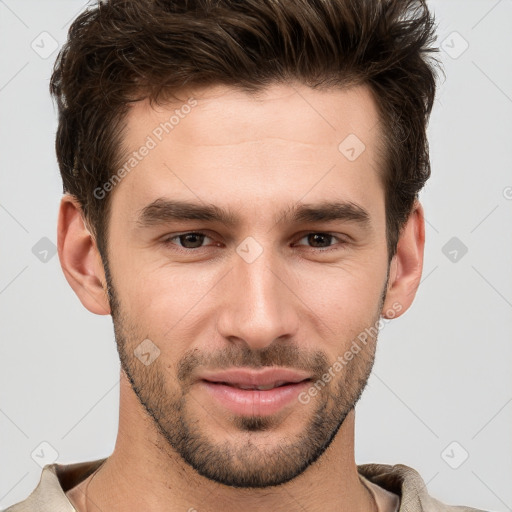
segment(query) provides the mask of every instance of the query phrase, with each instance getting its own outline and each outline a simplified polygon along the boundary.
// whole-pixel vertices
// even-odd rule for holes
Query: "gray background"
[[[441,78],[438,97],[429,128],[433,174],[421,196],[427,219],[427,238],[423,280],[412,308],[405,316],[388,323],[381,332],[375,370],[357,410],[356,462],[404,463],[418,469],[431,493],[443,501],[497,511],[512,510],[512,391],[510,365],[512,358],[512,267],[511,263],[512,221],[512,0],[439,0],[430,2],[437,16],[446,80]],[[63,42],[71,20],[86,6],[83,1],[0,0],[0,38],[2,61],[0,68],[0,173],[1,270],[0,275],[0,509],[24,499],[38,483],[42,464],[54,461],[66,463],[105,457],[112,452],[117,432],[119,366],[110,317],[97,317],[84,309],[64,279],[54,248],[61,183],[54,154],[55,113],[47,88],[57,46]]]

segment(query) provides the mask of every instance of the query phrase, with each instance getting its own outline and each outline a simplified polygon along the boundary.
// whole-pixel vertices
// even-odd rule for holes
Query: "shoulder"
[[[380,464],[364,464],[358,466],[358,472],[367,479],[385,489],[396,494],[400,497],[400,505],[399,512],[484,512],[486,511],[465,506],[458,506],[448,505],[441,502],[428,494],[427,486],[419,473],[411,467],[401,464],[392,465]]]
[[[66,496],[65,492],[73,487],[95,470],[99,466],[107,459],[100,459],[98,460],[69,464],[59,464],[55,463],[46,465],[43,467],[38,485],[26,499],[7,508],[4,512],[77,512]]]
[[[50,510],[50,506],[56,512],[76,512],[69,502],[67,508],[63,502],[64,494],[60,486],[56,472],[56,464],[45,465],[42,471],[38,485],[26,499],[8,508],[5,512],[36,512]]]

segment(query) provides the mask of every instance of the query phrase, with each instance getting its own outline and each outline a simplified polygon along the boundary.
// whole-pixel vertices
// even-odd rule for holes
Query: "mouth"
[[[249,389],[268,390],[285,385],[296,384],[305,380],[311,379],[311,375],[303,371],[282,367],[268,367],[257,369],[233,367],[235,368],[214,372],[204,372],[198,376],[199,379],[213,383],[219,383],[241,389]]]
[[[285,409],[302,406],[299,400],[300,393],[305,391],[311,385],[312,377],[301,375],[283,376],[277,380],[272,374],[241,374],[231,373],[228,375],[203,378],[198,381],[200,391],[206,394],[210,403],[224,411],[228,411],[240,416],[267,416],[276,414]]]
[[[210,384],[223,385],[243,390],[247,390],[268,391],[273,389],[282,387],[287,386],[292,386],[304,382],[312,380],[308,378],[297,382],[279,381],[273,383],[257,385],[248,384],[243,384],[230,382],[216,381],[210,381],[206,379],[202,380]]]

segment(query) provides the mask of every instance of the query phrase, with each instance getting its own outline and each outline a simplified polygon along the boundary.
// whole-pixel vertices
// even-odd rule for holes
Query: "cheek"
[[[200,270],[191,266],[178,269],[169,267],[162,267],[151,270],[141,268],[136,272],[132,271],[126,275],[132,275],[132,279],[126,279],[123,287],[123,309],[130,317],[137,320],[138,330],[143,329],[157,338],[171,338],[176,331],[182,331],[189,323],[198,326],[203,305],[208,303],[208,295],[212,293],[219,278],[218,273],[213,271],[213,267],[209,270]]]
[[[175,339],[178,343],[212,327],[212,319],[217,318],[220,304],[224,307],[236,306],[243,296],[239,286],[228,273],[233,267],[230,261],[178,265],[167,262],[163,264],[153,258],[148,259],[144,251],[118,250],[113,280],[124,312],[135,327],[137,335],[152,336],[157,340]],[[284,292],[280,300],[289,300],[288,306],[293,309],[300,329],[309,333],[316,346],[322,339],[336,350],[374,322],[385,278],[384,240],[380,252],[374,246],[349,253],[334,264],[300,260],[280,261],[276,272],[293,293]]]
[[[353,264],[334,268],[326,266],[314,271],[304,271],[296,278],[298,294],[311,312],[310,316],[318,318],[317,326],[323,338],[332,340],[333,348],[349,342],[368,326],[373,325],[378,318],[380,301],[385,282],[385,269],[379,271],[378,265],[367,267]]]

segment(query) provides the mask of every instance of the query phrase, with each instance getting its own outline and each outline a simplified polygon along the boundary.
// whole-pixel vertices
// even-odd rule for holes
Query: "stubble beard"
[[[219,419],[207,414],[207,421],[201,419],[190,408],[205,414],[207,404],[202,404],[190,394],[192,386],[187,377],[193,368],[212,365],[212,356],[207,354],[199,355],[195,352],[188,352],[177,362],[174,374],[163,366],[164,354],[147,367],[133,355],[134,348],[147,336],[141,336],[123,310],[114,288],[108,266],[104,265],[106,276],[116,341],[122,369],[129,381],[140,403],[152,421],[162,440],[161,446],[173,457],[177,454],[199,474],[217,483],[240,488],[262,488],[284,484],[301,474],[327,450],[350,412],[354,409],[366,386],[374,363],[377,336],[373,337],[342,369],[339,376],[323,387],[307,405],[295,404],[291,414],[299,407],[312,408],[301,432],[293,438],[278,430],[284,419],[281,415],[261,416],[230,416],[234,435],[226,431],[226,439],[221,442],[213,442],[210,427],[219,428]],[[213,357],[223,367],[243,366],[258,368],[275,365],[307,370],[315,376],[313,383],[328,371],[332,365],[323,352],[316,351],[311,354],[303,354],[294,345],[274,343],[260,351],[232,346]],[[389,274],[389,270],[372,326],[377,324],[385,298]],[[266,437],[267,443],[255,442],[258,437]],[[165,353],[165,346],[158,346]]]

